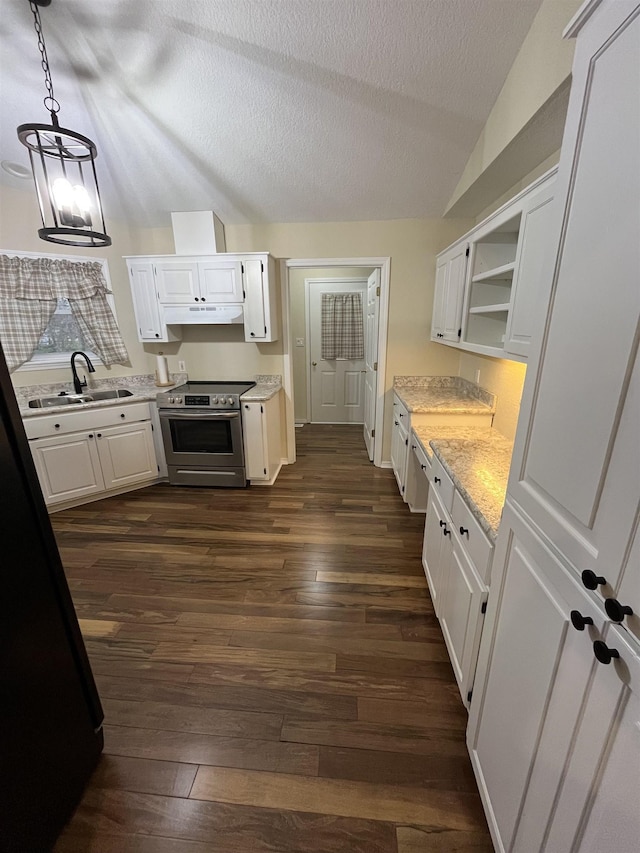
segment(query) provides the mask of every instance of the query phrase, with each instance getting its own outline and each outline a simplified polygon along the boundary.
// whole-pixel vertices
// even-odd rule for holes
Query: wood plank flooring
[[[424,515],[412,515],[400,499],[392,472],[374,468],[367,459],[360,426],[306,426],[297,432],[298,462],[283,469],[275,485],[238,490],[209,490],[155,486],[53,515],[52,520],[106,715],[104,755],[79,808],[55,847],[56,853],[420,853],[428,851],[488,853],[492,848],[465,744],[466,712],[462,706],[428,592],[420,560]]]

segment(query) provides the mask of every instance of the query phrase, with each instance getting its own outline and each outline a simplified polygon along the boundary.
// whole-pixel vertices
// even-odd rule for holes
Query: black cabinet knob
[[[201,299],[202,302],[205,302],[206,300],[203,296]]]
[[[583,585],[590,590],[596,590],[598,585],[602,585],[606,584],[606,578],[597,575],[591,570],[587,569],[582,572],[581,577]]]
[[[632,615],[633,611],[631,607],[627,605],[623,605],[614,598],[607,598],[605,601],[605,609],[608,616],[613,622],[622,622],[626,614],[627,615]]]
[[[579,631],[583,631],[586,625],[593,625],[593,619],[587,616],[583,616],[578,610],[572,610],[570,614],[571,623],[575,629]]]
[[[443,535],[446,536],[451,536],[451,531],[446,527],[446,523],[443,530]]]
[[[397,426],[399,425],[399,422],[398,421],[394,421],[394,425]]]
[[[426,466],[425,464],[421,464],[421,468],[422,470],[426,470]]]
[[[88,438],[92,439],[93,437],[94,439],[94,435],[92,434],[88,434]]]
[[[196,297],[194,298],[197,303],[199,300],[199,299],[200,298]]]
[[[412,450],[416,450],[416,445],[414,444],[411,445],[412,449]]]
[[[466,528],[462,526],[460,526],[459,529],[460,534],[469,536],[469,530]]]
[[[123,419],[125,418],[125,414],[123,413],[119,415],[121,416],[120,417]]]
[[[60,424],[55,424],[54,427],[56,429],[60,429]]]
[[[251,332],[250,335],[251,337],[255,337],[255,333],[253,332]]]
[[[439,484],[441,483],[441,479],[439,477],[435,476],[434,478],[434,482],[435,484]]]
[[[101,433],[97,433],[97,437],[100,438],[102,437],[102,434]]]
[[[440,519],[439,522],[439,526],[442,528],[447,523],[444,520]]]
[[[401,418],[405,417],[404,416],[403,413],[400,413],[399,416]]]
[[[155,337],[158,338],[160,337],[160,334],[159,333],[155,333]]]
[[[606,643],[600,640],[598,640],[593,643],[593,648],[596,659],[601,663],[606,665],[610,664],[612,659],[621,657],[616,649],[609,648]]]

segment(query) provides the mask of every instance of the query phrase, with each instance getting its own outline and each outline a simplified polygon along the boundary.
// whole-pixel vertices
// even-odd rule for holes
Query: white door
[[[461,331],[464,287],[466,279],[468,247],[464,244],[454,250],[448,260],[448,266],[443,311],[442,315],[443,319],[442,333],[445,340],[456,342],[460,341]]]
[[[156,292],[156,285],[153,273],[153,266],[151,262],[136,262],[129,264],[129,270],[132,292],[134,311],[141,341],[155,341],[161,339],[162,331]]]
[[[45,438],[30,442],[34,462],[46,504],[52,504],[87,496],[104,491],[104,485],[94,432],[83,432],[72,434]]]
[[[244,301],[242,283],[241,262],[237,259],[217,259],[198,263],[199,271],[201,301],[213,303],[240,303]]]
[[[158,472],[150,422],[146,421],[103,429],[95,434],[106,490],[148,480],[156,477]]]
[[[370,461],[374,459],[375,425],[377,390],[378,327],[380,286],[380,269],[376,269],[369,277],[367,284],[367,298],[365,332],[365,367],[364,390],[364,439]]]
[[[364,424],[364,380],[366,372],[365,358],[357,359],[322,359],[321,350],[321,314],[322,294],[327,293],[343,294],[348,293],[360,293],[363,309],[363,325],[366,321],[367,280],[363,279],[345,280],[309,281],[308,295],[309,329],[309,350],[311,362],[310,376],[311,422],[318,423],[341,423]]]
[[[244,313],[245,340],[249,341],[256,340],[264,340],[267,336],[267,328],[265,310],[264,275],[264,261],[259,258],[250,258],[242,260],[243,286],[245,294]]]
[[[165,304],[186,304],[200,301],[200,293],[198,265],[195,261],[165,259],[155,263],[156,278],[160,303]]]

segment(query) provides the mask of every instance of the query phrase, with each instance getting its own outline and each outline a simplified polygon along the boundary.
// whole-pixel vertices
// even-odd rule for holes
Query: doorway
[[[307,332],[306,317],[305,279],[337,279],[358,278],[367,280],[363,296],[365,304],[365,365],[359,369],[364,371],[362,397],[363,404],[362,431],[369,458],[378,467],[382,467],[382,441],[384,410],[386,353],[388,317],[390,258],[378,257],[299,260],[281,261],[281,279],[283,283],[283,385],[286,393],[288,462],[295,462],[296,427],[312,421],[311,408],[308,397],[307,364],[311,362],[308,351],[309,336]]]

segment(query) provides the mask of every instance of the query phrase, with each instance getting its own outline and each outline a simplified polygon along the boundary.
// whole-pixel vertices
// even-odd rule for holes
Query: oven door
[[[213,467],[218,468],[244,468],[244,462],[241,419],[239,411],[181,410],[160,409],[159,414],[166,459],[168,466],[187,466],[201,468]]]

